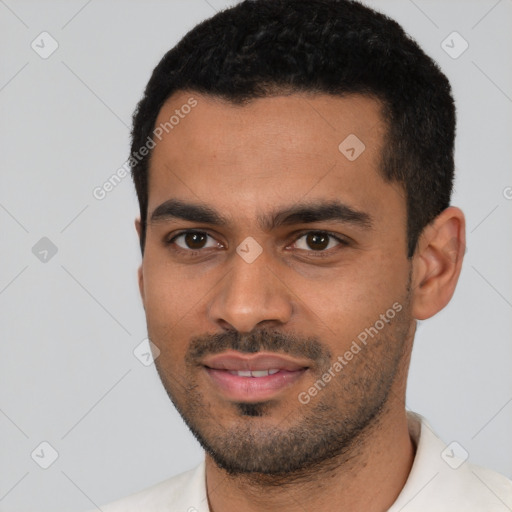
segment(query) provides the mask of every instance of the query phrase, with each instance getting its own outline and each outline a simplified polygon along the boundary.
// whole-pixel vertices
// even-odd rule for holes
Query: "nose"
[[[255,328],[264,326],[269,328],[281,326],[289,322],[293,311],[292,293],[269,263],[264,251],[256,260],[249,263],[236,253],[231,256],[231,268],[219,286],[209,305],[209,311],[210,320],[226,329],[235,329],[242,333],[249,333]]]

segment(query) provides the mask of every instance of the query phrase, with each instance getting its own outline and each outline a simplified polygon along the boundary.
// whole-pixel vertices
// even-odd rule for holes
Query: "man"
[[[405,409],[406,380],[417,320],[431,318],[452,298],[460,272],[465,246],[465,215],[451,204],[455,112],[449,82],[430,58],[391,19],[348,0],[260,0],[243,2],[196,26],[156,67],[134,116],[131,164],[140,206],[140,219],[136,221],[143,257],[138,279],[151,341],[160,351],[155,363],[166,392],[207,454],[201,466],[108,506],[103,511],[184,511],[211,512],[295,510],[406,511],[503,511],[512,509],[512,482],[494,472],[465,463],[448,465],[441,454],[445,449],[424,418]]]

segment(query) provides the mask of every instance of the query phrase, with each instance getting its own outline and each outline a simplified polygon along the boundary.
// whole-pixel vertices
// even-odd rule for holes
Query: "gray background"
[[[146,336],[145,321],[135,279],[140,255],[133,223],[138,208],[129,176],[102,200],[94,199],[93,190],[114,174],[127,158],[130,117],[154,66],[188,29],[229,3],[222,0],[143,1],[0,1],[0,32],[2,55],[0,74],[1,161],[0,208],[2,255],[0,269],[1,356],[0,361],[0,512],[85,510],[143,488],[198,464],[203,454],[164,393],[153,365],[145,366],[132,352]],[[420,325],[412,360],[407,406],[425,415],[445,442],[457,441],[469,454],[469,460],[512,476],[512,345],[510,337],[512,319],[511,154],[512,69],[511,0],[449,1],[369,1],[399,21],[439,63],[452,82],[458,107],[457,178],[454,202],[467,214],[468,250],[460,282],[451,304],[433,319]],[[456,59],[447,54],[440,44],[455,30],[469,43],[469,48]],[[45,60],[30,47],[33,40],[44,51],[51,49],[51,40],[38,34],[47,30],[60,46]],[[38,446],[45,440],[58,452],[58,459],[46,470],[38,465],[51,462],[52,449]],[[451,53],[461,51],[462,39],[447,39]],[[58,250],[53,256],[48,241],[38,242],[46,236]]]

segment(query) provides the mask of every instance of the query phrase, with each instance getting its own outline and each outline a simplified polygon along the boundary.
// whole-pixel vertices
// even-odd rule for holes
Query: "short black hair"
[[[384,180],[400,182],[405,192],[407,211],[407,234],[408,258],[413,255],[420,235],[424,228],[449,205],[453,184],[454,167],[455,109],[449,81],[436,64],[404,31],[397,22],[355,1],[347,0],[245,0],[200,23],[187,33],[176,46],[166,53],[154,70],[134,113],[131,145],[132,155],[147,143],[153,132],[156,119],[165,101],[176,91],[192,91],[221,98],[236,104],[245,104],[253,99],[294,92],[302,92],[337,95],[362,94],[379,100],[387,127],[380,168]],[[142,228],[141,248],[144,252],[148,199],[149,154],[143,158],[129,160],[139,202]]]

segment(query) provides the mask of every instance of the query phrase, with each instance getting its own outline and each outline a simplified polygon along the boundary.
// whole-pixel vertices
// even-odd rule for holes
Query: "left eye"
[[[310,251],[321,252],[343,243],[343,241],[334,236],[324,232],[308,232],[300,237],[294,244],[296,248]]]

